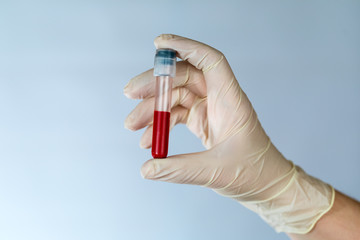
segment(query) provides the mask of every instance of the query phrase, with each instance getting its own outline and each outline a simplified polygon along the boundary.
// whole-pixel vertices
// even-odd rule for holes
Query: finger
[[[144,128],[153,122],[154,102],[155,100],[153,96],[152,98],[148,98],[139,103],[135,108],[128,116],[125,120],[125,128],[135,131]],[[179,105],[189,109],[191,108],[197,96],[191,92],[186,88],[180,87],[172,90],[172,102],[171,104],[172,108]]]
[[[193,40],[185,38],[180,36],[169,34],[162,34],[155,39],[154,43],[157,48],[170,48],[175,50],[180,58],[187,61],[200,70],[204,73],[206,84],[207,89],[208,93],[216,95],[217,92],[222,91],[227,91],[230,86],[235,78],[229,65],[226,59],[223,54],[219,51],[203,43]]]
[[[182,61],[177,63],[176,70],[176,75],[173,81],[173,88],[180,87],[186,87],[195,94],[201,97],[206,96],[206,87],[204,78],[202,72],[187,62]],[[153,75],[153,69],[151,69],[131,79],[124,89],[124,93],[128,98],[135,99],[141,99],[148,98],[154,96],[155,90],[155,78]]]
[[[141,138],[140,143],[140,147],[144,149],[146,149],[151,148],[152,144],[152,138],[153,128],[153,124],[150,124],[146,129]]]
[[[144,178],[154,180],[176,183],[184,184],[203,185],[208,185],[212,181],[214,174],[218,168],[216,165],[216,161],[211,160],[212,156],[208,153],[209,151],[171,156],[167,158],[159,159],[152,159],[144,163],[141,169],[141,174]]]
[[[185,124],[186,123],[189,110],[181,106],[176,106],[171,110],[170,121],[170,130],[177,124],[181,123]],[[140,147],[143,148],[150,148],[152,145],[152,140],[153,126],[154,125],[150,124],[145,131],[140,141]]]

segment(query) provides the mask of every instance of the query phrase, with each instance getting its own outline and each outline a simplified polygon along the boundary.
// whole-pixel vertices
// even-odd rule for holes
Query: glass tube
[[[155,103],[154,112],[153,127],[152,150],[152,156],[155,158],[163,158],[167,157],[168,151],[170,121],[171,101],[173,78],[175,76],[176,66],[176,54],[174,50],[170,49],[158,49],[155,56],[154,72],[154,76],[156,76],[155,91]]]

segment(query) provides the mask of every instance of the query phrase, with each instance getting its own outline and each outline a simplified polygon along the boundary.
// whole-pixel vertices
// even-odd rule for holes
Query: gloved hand
[[[205,44],[178,36],[166,34],[155,38],[155,47],[160,48],[171,48],[177,51],[179,57],[185,61],[178,62],[173,89],[171,117],[170,123],[171,127],[179,123],[184,123],[200,139],[207,150],[202,152],[172,156],[164,159],[153,159],[146,162],[141,169],[142,176],[148,179],[187,184],[194,184],[208,187],[220,194],[234,199],[258,214],[278,231],[293,233],[306,233],[310,231],[318,219],[330,209],[334,200],[334,191],[332,187],[310,176],[285,158],[274,146],[262,127],[249,100],[240,87],[226,59],[222,53]],[[134,99],[144,99],[129,115],[125,121],[125,127],[132,130],[136,130],[147,127],[139,145],[146,148],[151,147],[154,98],[154,82],[153,71],[149,70],[132,79],[124,89],[124,94],[128,97]]]

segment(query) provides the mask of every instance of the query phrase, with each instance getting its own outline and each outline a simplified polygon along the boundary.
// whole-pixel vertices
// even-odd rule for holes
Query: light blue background
[[[242,87],[252,102],[266,131],[283,154],[313,175],[328,182],[338,189],[360,200],[360,1],[141,1],[27,1],[1,0],[0,5],[0,239],[8,240],[119,239],[287,239],[286,234],[277,234],[256,215],[232,200],[224,198],[205,188],[148,181],[141,178],[139,171],[142,164],[151,157],[149,150],[141,150],[138,144],[142,132],[131,132],[123,128],[124,119],[137,103],[124,97],[121,91],[130,78],[152,67],[154,51],[153,38],[162,33],[173,33],[202,41],[219,49],[226,55]],[[204,149],[199,141],[183,126],[177,126],[171,134],[170,154],[200,151]]]

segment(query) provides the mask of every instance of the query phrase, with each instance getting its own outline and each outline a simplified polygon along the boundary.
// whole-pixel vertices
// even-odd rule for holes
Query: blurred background
[[[123,124],[125,118],[138,102],[125,98],[122,89],[132,77],[152,67],[154,52],[153,38],[162,33],[174,33],[204,42],[222,51],[228,59],[240,84],[252,102],[265,129],[282,153],[311,174],[331,184],[339,190],[360,200],[360,1],[354,1],[156,1],[74,0],[50,1],[0,0],[0,239],[13,240],[114,239],[210,239],[287,239],[286,234],[278,234],[256,215],[234,201],[220,196],[205,188],[149,181],[140,177],[140,166],[151,157],[150,150],[139,149],[139,141],[143,131],[133,132],[124,129]],[[205,150],[200,141],[182,125],[172,130],[169,151],[171,155]]]

